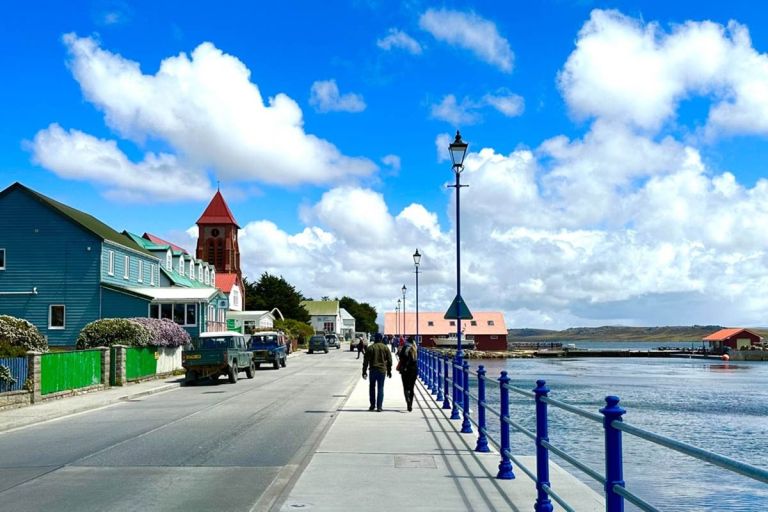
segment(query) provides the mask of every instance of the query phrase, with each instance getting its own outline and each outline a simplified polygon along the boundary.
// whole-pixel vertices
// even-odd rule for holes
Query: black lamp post
[[[421,258],[421,254],[419,252],[417,248],[414,254],[413,253],[413,258],[415,266],[416,282],[416,342],[417,346],[420,345],[419,318],[419,282],[418,278],[419,274],[419,267]]]
[[[404,339],[407,335],[406,326],[406,291],[407,289],[405,285],[403,285],[401,291],[402,289],[402,295],[403,305],[402,316],[403,324],[402,335]]]
[[[449,186],[456,189],[456,265],[457,295],[454,301],[455,309],[452,315],[445,316],[455,316],[457,331],[457,347],[455,357],[455,365],[453,371],[453,382],[460,384],[457,379],[462,372],[455,367],[461,367],[463,362],[461,320],[465,309],[461,295],[460,262],[460,189],[468,185],[461,185],[460,180],[461,174],[464,168],[463,163],[468,146],[462,139],[458,129],[453,143],[449,144],[449,150],[452,162],[452,166],[455,176],[455,185]],[[453,399],[452,419],[459,419],[459,413],[457,403],[459,396],[458,386],[454,386]]]

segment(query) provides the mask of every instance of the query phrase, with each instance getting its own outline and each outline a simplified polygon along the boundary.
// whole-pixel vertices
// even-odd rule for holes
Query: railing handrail
[[[625,423],[621,417],[625,412],[618,404],[618,397],[610,396],[606,397],[607,406],[600,410],[601,415],[547,396],[549,389],[543,380],[537,381],[538,388],[530,391],[510,385],[505,370],[498,381],[486,376],[482,365],[477,372],[469,369],[468,363],[459,364],[456,359],[450,362],[438,352],[426,350],[428,360],[423,368],[426,372],[419,374],[424,378],[432,392],[446,390],[443,408],[449,408],[452,403],[454,413],[450,419],[459,419],[457,411],[464,413],[462,432],[471,433],[470,424],[475,425],[479,434],[477,451],[489,451],[480,449],[480,439],[496,446],[502,456],[498,478],[513,478],[510,466],[502,468],[506,461],[513,461],[536,484],[539,491],[538,505],[540,499],[550,497],[566,510],[574,510],[550,487],[547,468],[544,482],[518,460],[509,450],[509,441],[504,432],[504,425],[513,427],[517,431],[534,440],[537,446],[558,456],[603,485],[606,493],[606,511],[623,510],[623,500],[625,499],[644,511],[657,512],[655,507],[625,488],[622,474],[621,433],[626,433],[655,444],[712,464],[756,481],[768,483],[768,470]],[[546,405],[550,405],[592,421],[602,423],[606,433],[606,447],[606,470],[610,478],[603,475],[550,443],[546,433]],[[541,432],[533,433],[512,419],[509,414],[509,400],[507,390],[531,398],[543,407],[545,427],[543,437]],[[503,391],[501,411],[490,407],[485,399],[484,382],[491,382]],[[502,443],[489,436],[484,424],[484,415],[488,410],[500,419],[502,427]],[[478,396],[469,391],[469,375],[475,376],[480,386]],[[476,402],[481,421],[475,421],[470,414],[470,399]],[[446,375],[449,367],[454,371],[454,379]],[[447,392],[449,383],[453,391],[453,396]],[[537,426],[539,421],[539,405],[537,405]],[[618,449],[618,460],[615,453],[608,453]],[[537,473],[541,470],[537,461]]]

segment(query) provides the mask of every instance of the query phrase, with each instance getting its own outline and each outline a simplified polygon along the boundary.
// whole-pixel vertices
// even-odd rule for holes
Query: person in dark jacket
[[[412,411],[412,407],[414,398],[414,388],[418,373],[418,350],[413,337],[409,336],[406,342],[400,349],[398,353],[399,363],[398,367],[401,375],[406,403],[408,411]]]
[[[360,338],[357,344],[357,359],[359,359],[365,348],[365,344],[362,338]]]
[[[367,347],[364,354],[364,359],[362,371],[362,378],[366,380],[368,375],[367,371],[370,366],[371,373],[371,378],[369,382],[369,396],[370,404],[369,411],[373,411],[374,409],[378,412],[382,412],[384,383],[385,377],[391,378],[392,356],[387,346],[383,341],[383,337],[381,333],[376,333],[374,343]]]

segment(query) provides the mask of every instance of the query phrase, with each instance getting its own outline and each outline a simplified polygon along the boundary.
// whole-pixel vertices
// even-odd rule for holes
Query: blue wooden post
[[[501,442],[501,459],[497,475],[497,479],[515,479],[512,467],[511,461],[508,455],[511,448],[510,443],[510,433],[509,424],[504,420],[510,416],[509,403],[509,390],[505,387],[510,381],[506,371],[501,371],[501,375],[498,380],[500,385],[500,410],[501,418],[500,422]]]
[[[433,353],[432,356],[428,362],[427,372],[429,376],[429,389],[432,394],[434,394],[436,386],[434,372],[435,358]]]
[[[462,383],[461,379],[462,373],[461,368],[454,359],[450,362],[453,369],[452,396],[452,410],[450,420],[457,420],[461,419],[459,411],[459,405],[461,401],[461,395]]]
[[[443,356],[443,381],[444,395],[442,409],[450,409],[451,407],[449,400],[449,385],[448,381],[449,369],[449,362],[450,358],[447,355]]]
[[[462,366],[463,400],[462,406],[463,412],[463,419],[461,433],[473,433],[471,423],[469,419],[470,411],[469,381],[469,363],[465,359]]]
[[[625,488],[625,483],[623,479],[622,442],[621,431],[610,425],[614,421],[622,421],[622,416],[626,411],[618,405],[620,397],[614,396],[606,396],[606,407],[599,410],[604,416],[605,444],[605,468],[606,472],[605,493],[606,512],[624,512],[624,500],[622,496],[614,492],[613,487],[617,485]]]
[[[550,487],[548,449],[542,445],[542,441],[548,442],[548,428],[547,405],[541,398],[546,397],[551,389],[546,386],[545,380],[536,380],[537,387],[533,390],[536,396],[536,456],[537,478],[536,484],[537,492],[537,498],[534,507],[534,512],[553,512],[553,506],[548,494],[543,490],[543,486]]]
[[[432,394],[437,394],[440,388],[440,384],[438,378],[438,374],[437,370],[439,362],[438,358],[433,358],[431,362],[430,371],[432,378],[432,385],[431,390]]]
[[[426,385],[427,381],[425,369],[425,363],[430,357],[429,351],[424,350],[418,360],[419,371],[419,375],[422,380]]]
[[[490,451],[488,444],[486,433],[485,388],[485,379],[486,371],[483,365],[479,365],[477,373],[478,375],[478,402],[477,406],[478,414],[478,436],[475,451],[478,452],[486,453]]]

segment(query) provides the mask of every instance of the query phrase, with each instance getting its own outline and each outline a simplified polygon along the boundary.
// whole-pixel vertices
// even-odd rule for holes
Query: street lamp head
[[[402,292],[405,297],[406,291],[407,289],[405,285],[403,285],[402,288]]]
[[[453,167],[456,172],[460,172],[463,168],[463,161],[465,157],[468,146],[461,138],[460,132],[457,130],[456,136],[454,142],[448,145],[451,156]]]
[[[413,255],[413,259],[416,266],[418,267],[420,263],[421,258],[421,254],[419,252],[417,248],[415,252]]]
[[[397,302],[398,306],[397,305],[398,309],[399,309],[401,301],[402,300],[398,298]]]

